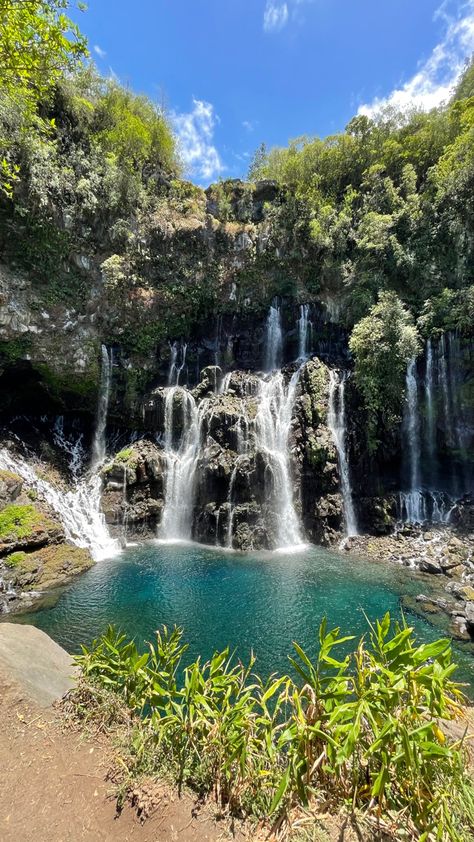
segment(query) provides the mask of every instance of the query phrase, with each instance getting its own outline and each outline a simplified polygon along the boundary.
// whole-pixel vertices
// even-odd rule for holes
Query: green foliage
[[[355,359],[355,374],[357,383],[363,395],[369,420],[368,441],[371,449],[375,449],[377,442],[377,429],[380,421],[384,428],[390,428],[399,419],[401,403],[404,395],[404,384],[407,362],[419,354],[421,348],[416,328],[411,315],[394,292],[381,292],[377,303],[371,309],[368,315],[355,325],[351,335],[349,345]]]
[[[55,85],[65,73],[73,71],[79,62],[86,54],[86,42],[78,28],[63,12],[69,5],[68,0],[28,0],[28,2],[3,2],[0,6],[0,84],[2,107],[18,115],[21,134],[44,133],[55,126],[38,116],[38,108],[43,107],[51,96]],[[11,138],[5,125],[0,126],[0,152],[2,156],[0,172],[0,188],[7,196],[11,196],[15,185],[19,178],[19,165],[12,160],[12,147]]]
[[[104,152],[115,155],[120,165],[135,171],[141,171],[147,163],[151,163],[153,167],[162,166],[167,172],[174,171],[178,168],[174,138],[168,122],[163,112],[146,97],[136,95],[111,80],[104,84],[104,92],[96,103],[94,121],[99,129],[92,134]]]
[[[133,452],[132,448],[124,448],[114,456],[114,461],[123,462],[127,462],[130,458]]]
[[[317,263],[322,288],[337,290],[344,299],[346,323],[350,328],[368,312],[382,290],[392,290],[405,300],[416,319],[428,299],[440,294],[444,288],[459,290],[472,284],[472,267],[474,259],[474,100],[472,87],[473,67],[471,62],[449,106],[426,113],[386,111],[372,120],[360,115],[349,122],[344,133],[322,139],[303,137],[291,142],[287,148],[259,149],[252,164],[251,177],[275,179],[306,208],[312,240],[317,249]],[[452,326],[470,331],[460,311],[456,311]]]
[[[5,564],[10,568],[14,568],[22,564],[22,563],[26,557],[27,553],[20,551],[9,554],[5,559]]]
[[[0,539],[5,540],[21,540],[26,538],[36,531],[48,525],[48,522],[44,515],[40,512],[32,504],[24,505],[10,504],[0,511]]]
[[[417,644],[411,627],[392,623],[389,614],[369,629],[368,640],[361,638],[354,652],[347,654],[352,637],[342,637],[338,628],[328,631],[325,620],[320,626],[317,656],[311,658],[297,643],[290,661],[300,681],[274,675],[264,682],[254,672],[254,657],[247,666],[235,661],[226,649],[202,664],[200,659],[183,668],[182,661],[186,649],[180,628],[159,630],[155,643],[143,654],[112,627],[77,659],[95,703],[102,698],[102,687],[119,696],[136,718],[126,765],[131,776],[170,774],[177,783],[191,785],[203,795],[213,795],[222,808],[233,815],[253,816],[277,822],[277,826],[301,805],[316,812],[318,803],[331,803],[335,810],[345,805],[375,818],[389,817],[391,827],[413,839],[462,841],[474,827],[473,788],[465,770],[466,753],[463,741],[452,741],[444,729],[445,720],[461,716],[462,693],[453,679],[450,642],[443,639],[431,644]],[[90,716],[90,705],[80,689],[78,695],[78,712]]]

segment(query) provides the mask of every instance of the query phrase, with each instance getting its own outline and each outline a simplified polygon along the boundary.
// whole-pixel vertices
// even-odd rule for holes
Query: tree
[[[38,111],[50,97],[58,80],[67,72],[72,71],[87,53],[86,40],[77,27],[63,12],[69,5],[69,0],[0,0],[0,86],[2,106],[2,117],[10,112],[15,114],[19,129],[24,132],[33,131],[46,132],[49,128],[45,121],[38,122]],[[18,178],[18,168],[9,159],[11,141],[5,128],[0,125],[0,152],[2,156],[0,175],[0,188],[9,196],[12,191],[12,181]]]
[[[391,291],[380,292],[378,301],[371,309],[368,315],[360,320],[353,329],[349,343],[350,349],[355,358],[355,373],[356,381],[363,395],[369,420],[368,440],[370,449],[374,450],[378,446],[377,431],[380,422],[385,429],[389,429],[399,420],[401,403],[404,395],[404,385],[406,368],[409,361],[420,353],[421,348],[417,330],[410,313],[395,293]]]

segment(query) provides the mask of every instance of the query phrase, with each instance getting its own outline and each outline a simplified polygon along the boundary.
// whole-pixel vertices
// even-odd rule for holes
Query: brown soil
[[[0,671],[0,841],[5,842],[125,842],[188,842],[196,840],[223,840],[223,830],[205,810],[195,814],[193,801],[188,795],[180,799],[164,795],[154,814],[142,825],[133,808],[126,806],[118,816],[111,786],[105,779],[113,757],[105,745],[91,738],[85,739],[70,729],[65,729],[56,710],[39,708],[25,697],[18,687],[5,678]]]

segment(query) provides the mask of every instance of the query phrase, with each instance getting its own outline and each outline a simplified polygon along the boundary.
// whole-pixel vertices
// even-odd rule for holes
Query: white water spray
[[[309,319],[310,309],[309,304],[302,304],[300,307],[300,315],[298,321],[298,359],[302,361],[306,360],[310,354],[311,346],[311,342],[312,324]]]
[[[28,486],[35,490],[38,496],[54,510],[63,526],[66,538],[79,547],[87,548],[96,561],[116,554],[119,550],[118,543],[110,538],[103,515],[100,511],[101,479],[99,473],[79,481],[72,490],[65,492],[38,476],[32,466],[19,456],[13,456],[7,449],[0,449],[0,468],[18,474]]]
[[[203,401],[198,408],[192,395],[182,387],[177,386],[166,389],[165,403],[164,453],[167,465],[165,488],[165,503],[158,535],[159,539],[165,541],[191,540],[194,501],[195,477],[200,448],[202,422],[208,401]],[[180,414],[181,430],[176,425],[178,412]]]
[[[112,375],[113,357],[112,350],[109,355],[106,345],[102,345],[102,355],[101,374],[97,412],[95,433],[92,448],[91,468],[94,472],[103,463],[106,453],[106,439],[105,435],[106,431],[107,417],[110,393],[110,388]]]
[[[347,537],[358,535],[357,521],[354,508],[349,465],[346,447],[346,432],[344,391],[345,387],[345,372],[341,375],[331,368],[330,373],[329,402],[327,423],[332,433],[338,456],[340,475],[341,488],[343,499],[344,514]]]
[[[274,302],[270,307],[266,325],[265,357],[264,366],[265,371],[270,372],[279,369],[281,364],[283,337],[282,332],[280,307]]]
[[[273,483],[277,518],[275,526],[277,548],[294,547],[303,543],[298,519],[293,502],[293,492],[288,455],[288,442],[292,413],[300,370],[298,369],[291,377],[289,384],[285,386],[284,379],[281,371],[276,371],[267,379],[261,381],[259,406],[255,421],[255,448],[266,454]]]

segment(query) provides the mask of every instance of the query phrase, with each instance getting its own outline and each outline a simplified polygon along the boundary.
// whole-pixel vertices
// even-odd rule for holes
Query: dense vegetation
[[[467,841],[474,830],[474,790],[465,769],[466,753],[463,740],[455,741],[446,734],[446,720],[460,716],[462,696],[459,685],[454,683],[450,644],[446,639],[424,645],[417,644],[411,628],[392,623],[388,615],[369,629],[368,640],[360,639],[353,654],[339,655],[353,639],[321,625],[316,657],[310,657],[295,643],[291,664],[299,680],[274,675],[264,682],[254,672],[254,657],[246,666],[230,657],[228,649],[214,654],[209,662],[183,665],[185,649],[180,629],[158,631],[156,642],[143,654],[112,627],[77,659],[82,667],[82,682],[73,699],[74,710],[81,717],[110,726],[124,720],[124,710],[113,700],[118,697],[132,719],[124,743],[122,795],[143,776],[166,776],[181,786],[189,785],[203,797],[213,797],[225,815],[262,819],[279,829],[304,807],[313,818],[325,804],[333,813],[343,808],[359,813],[365,821],[394,838]]]
[[[406,319],[397,320],[398,329],[389,325],[394,307],[401,308],[401,301],[417,321],[419,333],[425,336],[452,329],[472,334],[474,319],[474,65],[470,63],[447,105],[426,113],[416,112],[402,114],[387,110],[374,119],[361,115],[351,120],[344,132],[324,139],[299,138],[286,148],[259,149],[250,168],[250,177],[275,179],[290,190],[308,223],[309,236],[317,251],[316,262],[320,276],[344,292],[346,325],[354,330],[351,346],[356,359],[358,379],[369,409],[387,407],[387,422],[403,390],[403,364],[418,351],[414,339],[406,343]],[[386,374],[393,378],[395,393],[391,398],[386,392]],[[388,328],[383,345],[378,344],[383,320]],[[379,366],[381,353],[388,353],[394,362]],[[377,345],[377,360],[368,360]]]
[[[88,59],[86,40],[66,16],[68,0],[32,0],[26,4],[2,3],[0,16],[0,248],[3,263],[30,279],[39,308],[72,307],[76,312],[95,311],[101,341],[118,345],[129,359],[126,389],[128,404],[147,386],[147,372],[160,344],[181,336],[186,338],[221,313],[252,312],[262,317],[275,294],[290,300],[330,302],[351,335],[350,345],[356,362],[356,376],[368,416],[368,446],[374,448],[400,420],[406,363],[422,349],[422,338],[455,329],[472,336],[474,320],[474,65],[468,65],[449,103],[428,113],[382,113],[375,119],[355,116],[344,132],[324,139],[300,138],[284,149],[258,150],[250,170],[251,180],[270,179],[278,183],[271,200],[255,205],[255,185],[223,181],[206,192],[182,180],[178,146],[166,113],[151,101],[98,74]],[[0,359],[8,364],[26,356],[34,361],[35,336],[25,333],[0,346]],[[37,365],[50,390],[64,390],[64,381],[50,363]],[[94,394],[97,374],[89,364],[90,377],[65,379],[85,394]]]

